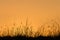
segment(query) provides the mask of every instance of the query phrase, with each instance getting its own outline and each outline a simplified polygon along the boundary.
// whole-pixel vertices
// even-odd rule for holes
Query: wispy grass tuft
[[[33,26],[28,24],[30,23],[27,21],[29,21],[27,17],[26,22],[26,24],[24,26],[21,21],[21,25],[17,26],[16,25],[14,22],[13,26],[10,27],[10,26],[5,25],[0,27],[0,35],[1,37],[8,36],[12,36],[10,37],[17,36],[19,35],[20,36],[32,37],[45,36],[56,36],[60,34],[60,26],[57,22],[53,20],[52,22],[52,20],[49,22],[40,26],[39,27],[37,31],[35,33],[33,30]]]

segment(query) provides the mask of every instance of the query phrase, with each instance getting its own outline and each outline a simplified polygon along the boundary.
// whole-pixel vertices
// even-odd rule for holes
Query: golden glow
[[[2,26],[2,29],[0,31],[4,29],[3,25],[4,27],[5,23],[9,28],[12,27],[13,27],[14,22],[17,26],[21,25],[21,21],[24,26],[25,26],[26,19],[28,16],[29,22],[30,23],[29,26],[31,24],[33,27],[33,31],[36,32],[40,25],[42,25],[47,22],[53,19],[54,20],[58,22],[60,25],[60,20],[59,22],[60,18],[60,0],[0,0],[0,26]],[[12,30],[11,28],[10,30]],[[15,25],[15,27],[16,27],[16,26]],[[7,31],[7,30],[6,29],[6,31]],[[0,32],[0,34],[1,34],[1,33]],[[15,35],[15,34],[14,33],[14,35]]]

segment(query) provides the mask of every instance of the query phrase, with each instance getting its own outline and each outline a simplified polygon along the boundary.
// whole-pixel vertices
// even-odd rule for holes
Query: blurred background
[[[52,19],[56,20],[60,20],[60,0],[0,0],[0,26],[6,24],[6,25],[10,25],[14,23],[17,23],[15,24],[20,25],[21,21],[22,22],[24,26],[27,18],[28,16],[28,19],[29,23],[30,23],[34,26],[39,26],[39,25],[51,20]]]

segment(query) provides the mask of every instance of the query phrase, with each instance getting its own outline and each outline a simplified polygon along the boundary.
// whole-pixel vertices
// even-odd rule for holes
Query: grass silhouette
[[[25,37],[32,37],[33,38],[41,36],[46,37],[52,37],[60,35],[60,26],[56,21],[52,20],[51,21],[44,24],[40,26],[38,30],[35,32],[33,30],[33,26],[31,25],[29,25],[28,21],[28,17],[26,20],[26,24],[24,26],[21,21],[21,25],[17,26],[16,25],[14,22],[13,26],[10,27],[6,25],[0,27],[0,37],[7,37],[5,36],[14,37],[19,36],[22,37],[20,36]],[[16,26],[16,27],[15,28],[15,26]]]

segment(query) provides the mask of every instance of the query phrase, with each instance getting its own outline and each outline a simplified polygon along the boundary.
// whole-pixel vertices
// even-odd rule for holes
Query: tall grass
[[[47,36],[57,36],[60,32],[60,26],[56,21],[52,20],[51,21],[45,24],[41,25],[40,30],[40,35]]]
[[[60,31],[60,25],[55,21],[54,20],[44,24],[40,26],[39,27],[37,31],[35,32],[33,31],[33,27],[34,26],[30,25],[29,26],[28,19],[26,19],[26,24],[24,26],[21,21],[21,25],[17,26],[16,26],[14,22],[13,26],[9,26],[5,25],[4,26],[0,26],[0,35],[1,37],[6,36],[11,36],[11,37],[19,35],[28,37],[32,37],[43,36],[54,36],[59,35]]]

